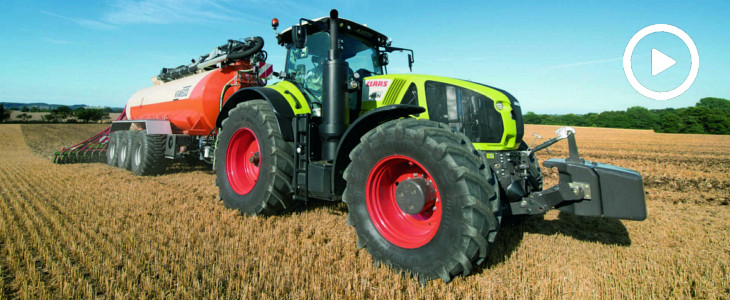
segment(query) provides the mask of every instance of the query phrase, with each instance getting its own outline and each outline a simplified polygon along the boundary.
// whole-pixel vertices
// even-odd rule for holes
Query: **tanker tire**
[[[223,120],[216,150],[216,171],[219,195],[226,207],[239,210],[244,215],[271,215],[291,210],[294,206],[292,195],[291,181],[294,168],[294,148],[293,143],[284,141],[281,134],[276,117],[270,105],[265,100],[251,100],[239,104],[228,113],[228,117]],[[259,154],[259,169],[256,181],[248,193],[240,193],[235,191],[229,178],[228,161],[227,153],[232,138],[239,130],[247,130],[252,132],[258,144]]]
[[[384,123],[364,135],[359,145],[350,153],[351,163],[343,173],[347,183],[343,198],[349,207],[348,224],[354,227],[358,237],[357,247],[367,249],[377,265],[383,263],[415,275],[422,285],[432,279],[440,278],[445,282],[450,282],[455,276],[468,274],[486,259],[495,239],[501,220],[501,207],[495,176],[465,135],[452,132],[446,125],[427,120],[403,119]],[[442,213],[436,234],[422,246],[408,249],[398,246],[388,240],[375,226],[367,206],[368,181],[381,163],[393,155],[407,156],[425,168],[432,178],[442,199],[441,203]]]
[[[145,130],[142,130],[135,133],[132,142],[130,156],[131,162],[131,170],[136,174],[140,176],[159,175],[165,171],[168,161],[165,157],[166,135],[154,134],[156,135],[147,134]]]
[[[117,149],[118,151],[117,145],[119,141],[119,134],[118,132],[114,132],[109,134],[109,141],[107,145],[106,158],[107,158],[106,163],[111,166],[116,166],[117,164],[119,151],[118,153]]]
[[[135,133],[134,131],[122,131],[119,133],[118,148],[118,158],[117,167],[124,169],[131,170],[131,149],[132,143]]]

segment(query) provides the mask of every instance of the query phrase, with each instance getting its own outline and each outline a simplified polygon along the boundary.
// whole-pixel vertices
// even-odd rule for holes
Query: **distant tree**
[[[656,122],[656,118],[654,114],[647,109],[643,107],[637,106],[627,108],[626,115],[629,120],[630,128],[647,129],[653,128],[653,127]]]
[[[705,132],[711,134],[730,134],[730,118],[727,113],[719,110],[710,110],[705,117],[704,124]]]
[[[40,112],[41,110],[36,106],[32,106],[31,108],[30,106],[29,112]]]
[[[584,115],[583,116],[583,124],[580,125],[582,126],[594,127],[598,126],[599,116],[599,114],[595,113],[588,113]]]
[[[558,125],[578,126],[582,126],[581,117],[575,114],[571,113],[568,114],[560,116],[556,116],[557,121]]]
[[[701,100],[695,105],[698,107],[704,107],[713,110],[730,111],[730,100],[722,99],[723,98],[706,97],[706,98],[699,99]]]
[[[583,115],[570,114],[558,115],[537,114],[533,112],[528,112],[523,115],[523,121],[527,124],[590,126],[618,128],[652,129],[657,132],[674,133],[698,133],[721,134],[730,134],[730,100],[719,98],[706,97],[701,99],[694,107],[656,109],[650,110],[639,106],[631,107],[624,111],[607,111],[599,113],[590,113]]]
[[[74,114],[78,119],[88,123],[89,121],[93,121],[96,122],[102,120],[102,119],[106,114],[108,117],[108,113],[105,113],[103,109],[91,108],[80,108],[76,110]]]
[[[20,110],[22,112],[30,112],[30,109],[26,106],[22,106]]]
[[[527,113],[523,115],[523,122],[527,124],[541,124],[543,117],[533,112],[527,112]]]
[[[10,112],[7,110],[5,108],[3,104],[0,104],[0,123],[5,121],[6,120],[10,117]]]
[[[32,116],[26,113],[22,113],[20,114],[19,114],[15,117],[18,119],[25,122],[31,119],[32,117]]]
[[[55,116],[55,118],[59,120],[63,120],[73,116],[73,111],[70,107],[66,106],[60,106],[50,112]]]
[[[53,123],[58,122],[58,120],[55,115],[51,113],[52,114],[47,114],[42,116],[42,120],[45,122]]]
[[[599,114],[599,127],[623,128],[631,128],[631,121],[624,111],[607,111]]]
[[[659,132],[670,133],[680,133],[684,125],[679,116],[676,113],[673,112],[665,114],[661,117]]]

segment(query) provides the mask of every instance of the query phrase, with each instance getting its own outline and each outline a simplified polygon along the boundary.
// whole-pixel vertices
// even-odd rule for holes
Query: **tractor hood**
[[[497,150],[516,149],[522,140],[524,129],[520,105],[516,98],[506,91],[487,85],[468,81],[444,77],[426,75],[406,74],[396,74],[392,75],[381,75],[364,78],[362,93],[362,113],[378,107],[396,104],[418,105],[426,108],[425,116],[418,116],[447,124],[455,130],[466,134],[472,141],[478,150]]]

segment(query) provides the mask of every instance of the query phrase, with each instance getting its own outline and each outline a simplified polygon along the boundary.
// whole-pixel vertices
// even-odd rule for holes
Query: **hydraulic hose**
[[[262,49],[264,45],[264,41],[262,37],[258,36],[254,36],[246,39],[248,41],[253,41],[254,45],[250,48],[245,50],[231,53],[228,54],[228,58],[231,59],[239,59],[243,58],[248,57],[258,52]]]
[[[225,94],[229,88],[230,88],[232,83],[236,78],[236,76],[226,83],[226,84],[222,90],[219,101],[219,112],[222,110],[223,102]]]
[[[164,67],[158,76],[158,78],[163,81],[169,81],[185,77],[194,74],[199,70],[201,70],[224,61],[235,60],[246,58],[255,54],[262,50],[264,45],[263,37],[257,36],[245,38],[246,43],[243,50],[229,52],[219,56],[206,59],[190,65],[182,65],[178,67],[169,69]],[[229,42],[227,49],[233,48]],[[217,49],[225,49],[223,45]],[[243,43],[236,41],[239,45]]]

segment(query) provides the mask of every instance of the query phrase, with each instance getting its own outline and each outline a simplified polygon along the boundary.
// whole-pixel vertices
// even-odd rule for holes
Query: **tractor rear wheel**
[[[228,116],[223,122],[216,149],[216,172],[220,198],[227,207],[237,209],[246,215],[273,214],[282,212],[292,207],[293,202],[291,182],[294,166],[293,158],[294,148],[292,143],[283,140],[274,112],[267,102],[263,100],[252,100],[239,104],[229,112]]]
[[[359,145],[350,153],[351,163],[343,174],[348,183],[343,196],[349,210],[348,223],[353,226],[358,236],[358,247],[367,249],[376,261],[417,274],[422,283],[429,279],[440,278],[447,283],[456,275],[468,275],[474,267],[485,260],[498,230],[501,217],[501,208],[494,176],[465,134],[451,132],[446,125],[427,120],[403,119],[388,122],[377,127],[366,134]]]
[[[107,148],[106,155],[107,161],[106,159],[107,164],[111,166],[116,166],[117,164],[119,151],[118,153],[117,145],[119,141],[119,132],[113,132],[108,135],[109,140],[107,144]]]
[[[147,134],[145,130],[137,132],[133,138],[130,156],[131,162],[131,170],[136,174],[141,176],[152,175],[157,175],[164,172],[168,161],[165,157],[166,135],[155,135]]]
[[[130,170],[131,152],[131,147],[132,143],[135,133],[134,131],[119,131],[119,137],[117,145],[118,159],[117,163],[117,167],[124,169]]]

